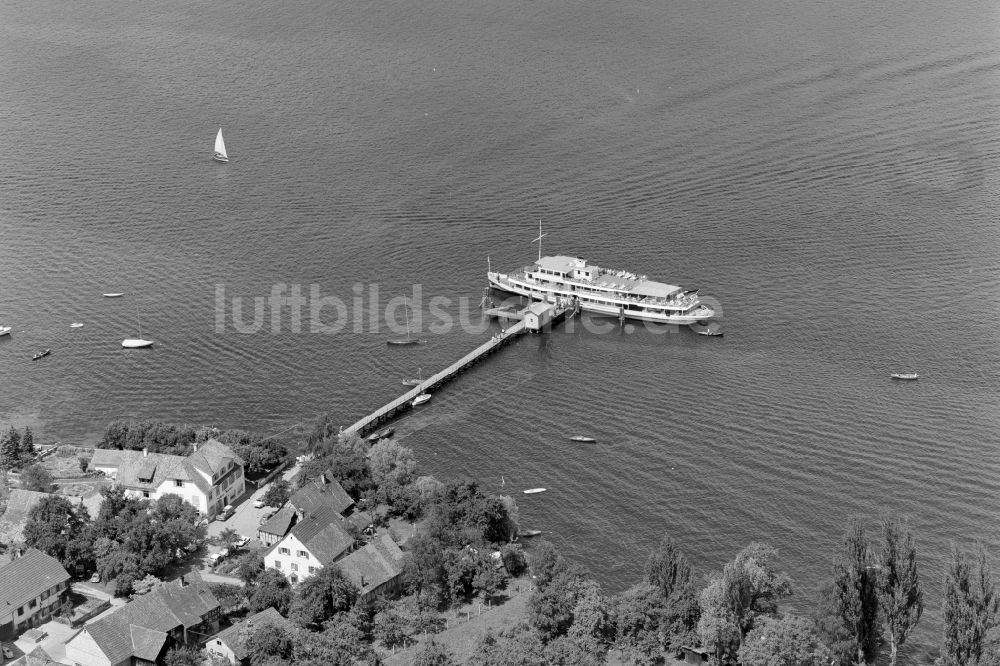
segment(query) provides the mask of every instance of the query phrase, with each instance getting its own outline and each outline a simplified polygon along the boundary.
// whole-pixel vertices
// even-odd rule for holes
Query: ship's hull
[[[579,300],[580,310],[606,316],[619,317],[623,314],[625,318],[664,324],[679,325],[687,325],[711,319],[715,313],[709,308],[702,306],[690,313],[668,313],[663,310],[650,308],[638,309],[630,303],[594,302],[590,300]],[[580,295],[567,289],[557,289],[545,286],[520,284],[501,278],[500,274],[490,273],[487,278],[491,286],[500,290],[542,301],[553,302],[557,299],[576,299]]]

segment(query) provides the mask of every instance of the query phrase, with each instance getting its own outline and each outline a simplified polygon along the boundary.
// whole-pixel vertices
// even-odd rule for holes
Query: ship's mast
[[[539,223],[539,237],[535,239],[531,242],[538,242],[539,246],[538,251],[538,259],[541,260],[541,247],[542,249],[541,242],[542,238],[548,234],[542,234],[542,221],[540,218]]]

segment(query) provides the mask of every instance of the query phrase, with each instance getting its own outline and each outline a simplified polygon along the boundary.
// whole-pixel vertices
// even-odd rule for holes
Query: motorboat
[[[38,360],[49,355],[50,355],[51,351],[50,349],[45,349],[44,351],[37,353],[33,355],[32,360]]]
[[[13,327],[0,327],[0,337],[7,336],[9,336],[11,332],[12,328]]]
[[[425,393],[421,393],[412,400],[411,405],[415,407],[425,403],[431,399],[432,395]]]
[[[528,538],[537,536],[541,534],[541,530],[532,529],[534,530],[526,530],[518,532],[518,536],[524,538]]]
[[[80,328],[84,326],[84,323],[75,322],[70,324],[70,327],[75,329],[76,328]]]
[[[530,489],[527,489],[522,492],[525,494],[536,494],[544,492],[548,489],[545,488],[534,488]]]
[[[121,297],[125,294],[123,293],[102,293],[103,297],[108,298],[117,298]]]
[[[690,329],[699,335],[714,337],[720,337],[724,335],[721,324],[717,321],[712,321],[704,323],[698,323],[689,325]]]
[[[596,441],[595,439],[590,437],[577,435],[569,438],[572,441],[584,443],[592,443]]]
[[[369,442],[374,442],[391,437],[394,433],[394,428],[388,428],[378,432],[373,433],[367,437]]]
[[[916,373],[892,373],[891,376],[892,379],[905,380],[917,380],[920,376]]]

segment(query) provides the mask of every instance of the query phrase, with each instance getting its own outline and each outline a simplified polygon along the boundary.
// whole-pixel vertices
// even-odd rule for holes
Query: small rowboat
[[[9,336],[12,329],[12,327],[4,327],[0,326],[0,337],[7,336]]]
[[[524,494],[534,494],[541,493],[546,491],[546,488],[531,488],[533,489],[528,489],[523,491]]]
[[[892,373],[891,376],[892,379],[905,380],[917,380],[919,376],[917,373]]]
[[[84,323],[75,322],[70,324],[71,329],[72,328],[80,328],[84,326]]]
[[[573,436],[569,438],[572,441],[586,443],[592,443],[596,441],[594,438],[584,436],[576,435],[578,436]]]
[[[371,434],[368,438],[368,442],[374,442],[391,437],[394,433],[394,428],[387,428],[385,430]]]
[[[537,536],[541,534],[541,530],[525,530],[520,532],[519,531],[519,536],[523,538],[528,538],[532,537]]]
[[[49,349],[45,349],[44,351],[34,354],[32,360],[38,360],[44,357],[49,355],[52,351]]]
[[[108,298],[116,298],[121,297],[125,294],[123,293],[105,293],[104,292],[103,297]]]

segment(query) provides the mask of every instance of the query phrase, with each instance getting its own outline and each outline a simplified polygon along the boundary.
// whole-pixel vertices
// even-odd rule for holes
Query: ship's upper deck
[[[625,270],[609,269],[587,264],[586,260],[581,258],[558,255],[542,257],[533,266],[526,269],[572,282],[587,284],[592,286],[629,293],[634,296],[640,298],[668,299],[683,292],[681,287],[647,279],[646,275],[638,275]]]

